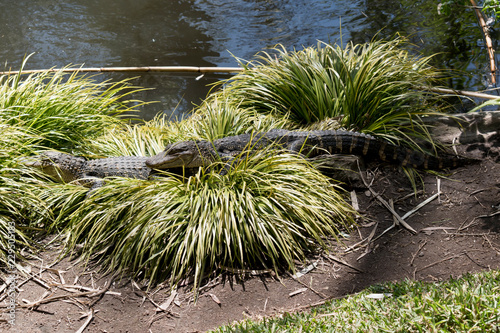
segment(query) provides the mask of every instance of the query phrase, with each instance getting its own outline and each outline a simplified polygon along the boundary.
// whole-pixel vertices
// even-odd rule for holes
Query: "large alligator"
[[[174,143],[167,145],[164,151],[146,160],[146,166],[157,169],[164,169],[176,167],[183,167],[190,168],[208,165],[216,160],[230,160],[245,150],[254,150],[273,145],[277,148],[299,153],[307,157],[313,157],[326,154],[351,154],[412,167],[422,169],[440,169],[462,165],[470,161],[466,158],[451,156],[437,157],[388,142],[363,133],[339,130],[311,131],[306,132],[281,130],[273,130],[265,133],[249,134],[227,137],[212,141],[186,141]]]
[[[44,173],[59,181],[68,182],[74,181],[78,184],[96,189],[104,184],[103,178],[112,176],[133,178],[140,179],[148,179],[152,174],[153,170],[145,165],[146,157],[129,156],[87,160],[85,158],[54,151],[46,151],[35,159],[24,160],[23,162],[26,166],[38,168]]]

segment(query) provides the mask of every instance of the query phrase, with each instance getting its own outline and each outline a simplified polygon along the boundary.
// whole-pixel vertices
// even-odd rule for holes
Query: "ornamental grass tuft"
[[[249,108],[265,114],[271,114],[279,117],[286,116],[297,125],[307,128],[311,124],[334,118],[337,127],[382,136],[389,140],[398,141],[415,146],[414,142],[415,138],[432,141],[420,117],[439,113],[433,109],[433,96],[421,88],[434,84],[439,73],[428,64],[431,58],[413,56],[402,48],[407,45],[404,38],[396,38],[390,41],[373,41],[367,44],[349,44],[345,47],[318,42],[317,47],[308,47],[298,51],[289,52],[282,46],[278,46],[268,52],[261,52],[254,61],[245,62],[240,60],[240,65],[246,70],[223,82],[224,94],[231,97],[232,103],[242,109]]]
[[[62,213],[68,220],[68,249],[75,252],[78,247],[83,259],[97,259],[109,270],[127,271],[150,281],[162,281],[169,278],[173,284],[190,275],[195,275],[195,290],[204,276],[220,269],[247,269],[270,268],[276,271],[295,269],[295,260],[304,260],[306,254],[326,245],[327,238],[336,236],[339,228],[348,228],[352,223],[351,208],[344,200],[341,189],[299,156],[266,150],[257,152],[246,152],[229,167],[222,163],[201,169],[193,176],[186,178],[166,173],[154,181],[144,181],[116,178],[95,192],[75,210],[61,201]],[[64,209],[72,209],[69,215]],[[226,174],[221,174],[222,169],[227,170]]]
[[[45,204],[37,195],[36,190],[39,186],[43,186],[43,182],[36,180],[30,172],[19,166],[19,158],[31,152],[33,143],[39,138],[24,128],[8,125],[4,120],[0,119],[0,171],[0,266],[8,266],[12,269],[13,259],[20,259],[22,250],[34,246],[31,238],[33,228],[40,230],[40,224],[49,218],[50,213],[44,208]]]
[[[27,170],[22,164],[23,158],[48,148],[80,152],[82,146],[91,138],[102,134],[106,129],[123,121],[116,117],[126,111],[132,111],[129,101],[125,101],[125,97],[135,89],[123,81],[114,84],[106,83],[97,83],[90,79],[76,74],[68,75],[61,71],[53,72],[49,71],[26,76],[20,74],[0,76],[0,162],[0,264],[7,265],[8,251],[14,251],[16,257],[21,258],[22,249],[35,247],[34,237],[38,234],[47,232],[55,217],[50,209],[50,204],[40,195],[49,187],[54,185],[44,180],[43,176],[31,170]]]
[[[120,123],[119,116],[126,112],[133,113],[133,107],[137,106],[137,101],[125,100],[128,95],[140,89],[132,87],[125,80],[116,83],[102,82],[97,82],[76,72],[70,75],[61,70],[55,72],[47,71],[29,75],[25,77],[19,73],[15,75],[0,75],[0,117],[6,124],[18,126],[37,134],[40,139],[38,145],[55,149],[70,150],[78,149],[82,142],[103,133],[110,125]]]

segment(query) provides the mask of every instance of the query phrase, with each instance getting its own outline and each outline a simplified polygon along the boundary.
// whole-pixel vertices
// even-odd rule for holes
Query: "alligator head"
[[[210,159],[208,151],[205,147],[202,147],[205,142],[197,141],[199,142],[191,141],[185,141],[166,145],[165,150],[160,153],[147,159],[146,164],[148,167],[156,169],[165,169],[183,167],[191,168],[203,166],[207,159]]]

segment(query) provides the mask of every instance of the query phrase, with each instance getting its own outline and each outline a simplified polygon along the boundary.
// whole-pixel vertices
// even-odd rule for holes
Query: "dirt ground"
[[[249,272],[247,278],[239,279],[229,272],[207,282],[196,304],[187,284],[172,295],[167,287],[161,286],[148,292],[129,279],[114,279],[110,285],[111,275],[103,276],[66,259],[51,265],[59,250],[55,245],[40,255],[40,259],[30,261],[32,279],[18,278],[18,303],[14,328],[4,321],[0,323],[0,332],[76,332],[84,325],[84,332],[202,332],[239,320],[279,315],[285,312],[306,311],[310,305],[357,292],[372,284],[409,279],[436,281],[459,277],[466,273],[500,268],[500,131],[495,129],[489,135],[460,146],[460,153],[482,158],[482,162],[451,170],[446,178],[424,173],[424,189],[415,196],[406,177],[399,168],[392,166],[378,166],[370,168],[367,177],[372,183],[371,188],[387,201],[393,199],[395,211],[401,216],[434,195],[433,199],[404,221],[417,233],[399,225],[383,233],[394,224],[394,217],[375,195],[366,188],[354,189],[360,212],[359,226],[339,243],[333,242],[329,253],[321,253],[310,259],[308,272],[297,279],[284,273],[280,278],[261,272]],[[29,305],[43,298],[54,300],[28,309]],[[0,294],[3,304],[5,310],[6,296]],[[101,291],[101,295],[96,296],[96,290]]]

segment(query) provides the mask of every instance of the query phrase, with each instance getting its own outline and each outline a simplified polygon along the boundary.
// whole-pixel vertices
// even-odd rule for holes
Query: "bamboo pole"
[[[197,73],[201,74],[214,73],[237,73],[243,71],[243,68],[237,67],[207,67],[185,66],[143,66],[141,67],[91,67],[87,68],[83,67],[79,68],[57,68],[34,70],[8,71],[0,72],[0,75],[23,74],[33,74],[45,72],[68,72],[66,73],[85,72],[166,72],[179,73],[183,72],[188,73]]]
[[[483,93],[470,91],[457,90],[444,88],[432,87],[421,87],[420,90],[426,90],[443,94],[448,94],[459,95],[477,98],[482,99],[492,100],[500,98],[500,96]]]
[[[238,73],[244,70],[242,67],[208,67],[186,66],[141,66],[139,67],[103,67],[59,68],[29,70],[13,71],[4,71],[0,72],[0,75],[25,74],[32,74],[48,72],[59,72],[72,73],[79,72],[83,73],[90,72],[159,72],[182,73],[196,73],[200,74],[213,73],[223,73],[227,74],[234,73]],[[500,98],[499,96],[476,92],[441,88],[436,88],[422,87],[417,89],[433,91],[438,93],[460,95],[484,99],[496,99]]]
[[[484,37],[486,44],[490,60],[491,78],[491,83],[496,86],[496,70],[494,50],[492,41],[486,23],[482,14],[475,1],[476,0],[470,0],[475,12],[480,25],[483,31]]]

